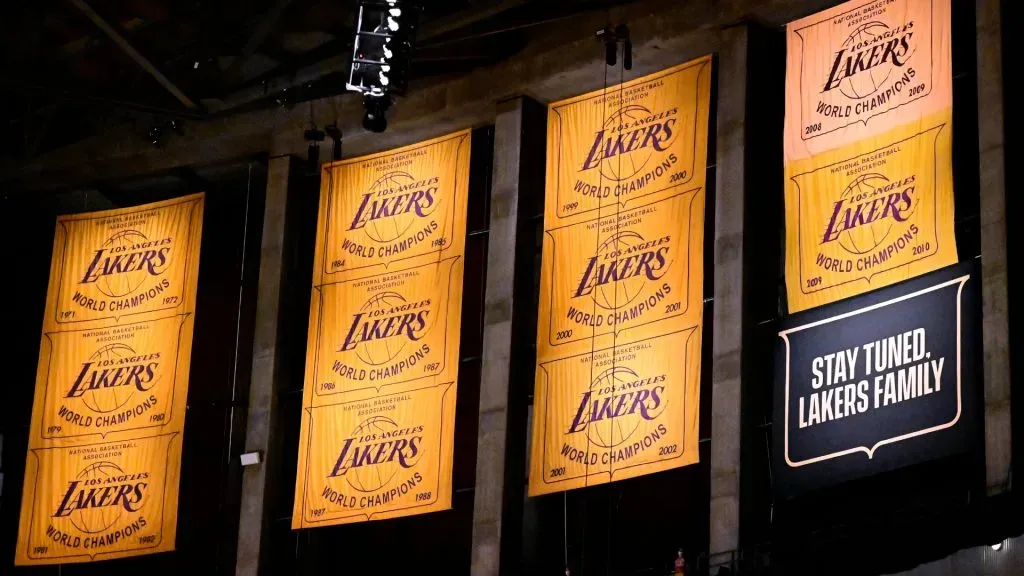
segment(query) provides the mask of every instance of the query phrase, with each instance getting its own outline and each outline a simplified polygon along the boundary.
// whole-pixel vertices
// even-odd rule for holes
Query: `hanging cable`
[[[332,140],[333,145],[332,158],[334,161],[338,161],[342,159],[342,152],[343,134],[336,120],[335,123],[330,124],[325,127],[324,131]]]
[[[615,47],[613,43],[611,55],[609,54],[607,40],[611,37],[608,33],[611,29],[610,25],[598,33],[598,38],[605,41],[605,66],[603,66],[603,75],[601,105],[602,109],[601,114],[602,122],[607,122],[608,78],[608,66],[615,64],[614,53]],[[580,563],[581,571],[586,565],[586,546],[588,499],[584,496],[581,529]],[[591,326],[589,378],[588,382],[591,387],[594,381],[594,358],[598,336],[596,326]],[[603,167],[598,168],[598,223],[602,215]],[[585,465],[584,486],[588,487],[590,483],[590,460],[588,456],[584,461]],[[600,225],[595,232],[595,245],[594,254],[599,253],[601,244]],[[588,423],[588,430],[586,434],[586,455],[591,453],[592,444]],[[591,298],[591,316],[597,316],[597,301]],[[611,480],[611,463],[609,462],[609,481]],[[613,351],[613,368],[614,366],[614,349]]]
[[[237,383],[239,356],[241,343],[240,338],[240,330],[242,318],[242,311],[244,284],[246,269],[247,242],[250,211],[250,197],[253,168],[251,162],[248,166],[242,239],[241,250],[241,261],[238,290],[238,303],[236,311],[236,328],[232,377],[232,388],[229,421],[229,429],[228,448],[226,453],[228,464],[231,460],[233,451],[233,439],[235,414],[237,399]]]
[[[612,501],[612,495],[614,490],[611,485],[614,459],[611,457],[614,450],[614,439],[610,435],[608,440],[609,460],[609,481],[607,489],[607,517],[608,526],[606,538],[606,559],[605,564],[606,568],[611,566],[612,553],[614,538],[614,519]],[[618,87],[618,102],[621,111],[623,100],[623,93],[624,73],[626,58],[624,53],[623,58],[619,60],[620,76]],[[615,222],[613,238],[618,238],[621,219],[620,215],[622,206],[614,193],[611,197],[615,198]],[[611,347],[612,355],[612,374],[615,374],[617,366],[617,330],[611,330],[612,342]],[[616,159],[616,175],[621,178],[622,170],[622,154],[617,154]],[[619,290],[613,290],[612,305],[613,310],[618,310],[618,296]],[[611,385],[611,405],[615,405],[615,386]],[[624,28],[621,24],[616,30]],[[615,49],[619,47],[616,42]],[[611,434],[615,434],[613,428]]]

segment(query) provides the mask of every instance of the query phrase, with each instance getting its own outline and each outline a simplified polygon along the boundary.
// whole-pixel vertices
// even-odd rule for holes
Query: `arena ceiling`
[[[293,105],[306,100],[343,93],[357,9],[357,0],[6,0],[0,20],[3,72],[0,76],[0,157],[19,162],[98,133],[111,126],[131,122],[143,133],[152,125],[175,118],[185,123],[262,108]],[[535,35],[578,13],[629,3],[625,0],[420,0],[424,13],[417,35],[410,82],[457,74],[508,58],[526,46]]]

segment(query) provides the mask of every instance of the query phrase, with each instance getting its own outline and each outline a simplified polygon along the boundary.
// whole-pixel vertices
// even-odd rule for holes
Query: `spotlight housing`
[[[411,0],[360,0],[349,77],[345,89],[363,94],[365,111],[363,125],[368,131],[381,132],[386,129],[386,112],[392,102],[391,95],[404,93],[407,85],[407,72],[411,56],[412,44],[420,13],[418,6]]]
[[[621,42],[623,46],[623,69],[627,70],[631,70],[633,61],[632,56],[632,44],[628,27],[624,24],[620,24],[613,28],[610,24],[603,29],[597,31],[595,35],[596,39],[604,45],[605,53],[605,58],[607,66],[615,66],[617,62],[618,44]]]
[[[387,127],[386,112],[391,104],[391,100],[390,96],[384,95],[378,96],[371,94],[364,95],[364,107],[365,111],[363,119],[363,127],[370,132],[380,133],[385,131]]]
[[[367,95],[402,94],[406,86],[406,75],[410,60],[413,40],[419,17],[419,10],[411,0],[361,0],[359,6],[349,77],[345,89]]]
[[[316,173],[319,165],[320,149],[319,143],[325,140],[326,135],[325,132],[318,130],[315,125],[311,125],[311,127],[304,132],[304,137],[308,144],[307,153],[307,173],[312,174]]]

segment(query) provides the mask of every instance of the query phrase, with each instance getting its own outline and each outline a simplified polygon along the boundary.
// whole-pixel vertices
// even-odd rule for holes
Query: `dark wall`
[[[8,250],[8,280],[2,284],[7,355],[4,384],[0,392],[0,433],[3,437],[3,491],[0,497],[0,574],[178,574],[202,566],[207,573],[234,574],[240,479],[238,455],[243,445],[249,369],[251,365],[251,319],[260,243],[265,167],[259,162],[225,167],[214,181],[207,181],[190,171],[154,178],[148,182],[104,183],[98,191],[8,195],[0,202],[0,234],[3,246],[19,248]],[[175,552],[87,564],[24,568],[13,568],[25,459],[45,298],[56,215],[134,205],[166,199],[198,191],[206,191],[190,381],[185,422],[176,547]]]
[[[770,465],[773,351],[776,321],[785,307],[783,169],[782,138],[785,103],[785,29],[751,26],[748,30],[748,66],[745,138],[747,150],[745,170],[744,275],[744,326],[742,378],[740,547],[756,549],[770,529],[772,500],[770,480]]]
[[[1004,166],[1006,199],[1007,271],[1019,270],[1024,254],[1009,247],[1020,246],[1024,235],[1013,217],[1022,213],[1024,203],[1018,195],[1009,193],[1010,190],[1019,190],[1024,179],[1020,170],[1013,169],[1024,156],[1022,141],[1024,118],[1020,107],[1010,104],[1021,100],[1021,84],[1003,82],[1004,138]],[[1019,59],[1014,57],[1019,49],[1019,40],[1014,37],[1014,25],[1024,19],[1024,3],[1003,0],[1002,5],[1002,56],[1003,78],[1012,78],[1014,72],[1019,66]],[[1024,477],[1024,424],[1024,394],[1019,387],[1012,394],[1011,421],[1017,423],[1013,429],[1013,474],[1018,478]],[[1020,341],[1021,327],[1024,308],[1009,296],[1010,349]],[[1022,285],[1019,277],[1009,271],[1008,276],[1008,295],[1012,295]],[[1020,356],[1014,357],[1011,353],[1010,364],[1011,374],[1019,374],[1022,367]]]

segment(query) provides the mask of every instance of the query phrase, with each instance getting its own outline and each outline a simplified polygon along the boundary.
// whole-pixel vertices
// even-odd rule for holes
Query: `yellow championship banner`
[[[180,467],[181,437],[178,433],[69,447],[30,448],[25,475],[34,481],[26,484],[23,499],[23,518],[27,516],[25,555],[20,542],[17,564],[68,563],[115,558],[173,550],[177,507],[177,491]]]
[[[540,362],[534,408],[535,435],[534,456],[531,467],[531,495],[570,489],[638,476],[698,462],[698,413],[700,354],[700,329],[693,327],[686,330],[548,362]]]
[[[644,77],[549,105],[545,226],[556,221],[567,223],[579,216],[593,218],[599,208],[629,203],[672,190],[678,186],[703,187],[706,165],[711,65],[709,56]]]
[[[470,132],[464,131],[393,151],[329,164],[324,170],[318,224],[319,240],[316,249],[313,286],[336,282],[348,278],[380,273],[463,254],[465,242],[465,223],[468,187]]]
[[[407,385],[411,382],[421,385],[424,378],[437,382],[450,380],[449,372],[458,363],[458,343],[460,328],[463,272],[461,258],[455,257],[433,264],[426,264],[395,272],[318,287],[314,290],[312,305],[317,322],[316,340],[306,343],[312,354],[315,386],[312,401],[314,405],[335,403],[338,395],[369,390],[375,391]]]
[[[691,260],[691,227],[702,229],[704,210],[702,190],[678,187],[672,196],[598,219],[546,230],[544,249],[545,264],[542,268],[542,286],[548,286],[540,310],[547,332],[537,345],[540,357],[560,357],[572,351],[589,350],[594,346],[609,346],[625,333],[664,333],[660,325],[671,319],[682,319],[699,312],[703,278],[700,270],[692,269],[701,259]]]
[[[58,217],[38,364],[15,564],[21,565],[84,562],[174,550],[182,439],[190,362],[204,197],[199,194],[137,207]]]
[[[452,464],[468,191],[470,131],[466,130],[392,151],[325,165],[323,174],[311,305],[299,452],[292,523],[294,529],[390,518],[448,509],[451,505]]]
[[[697,462],[701,334],[703,303],[703,271],[705,183],[712,64],[710,55],[645,77],[549,105],[546,200],[538,327],[538,352],[530,465],[529,494],[538,495],[644,475]]]
[[[300,445],[299,460],[305,464],[300,471],[304,475],[296,481],[304,489],[296,495],[295,512],[300,518],[301,528],[389,518],[449,509],[451,505],[451,474],[454,433],[455,383],[449,382],[394,394],[370,394],[364,399],[304,409],[301,424],[308,434],[308,441]]]
[[[171,422],[180,413],[174,410],[178,372],[189,372],[188,355],[179,358],[181,340],[187,335],[191,337],[192,317],[183,315],[106,327],[44,334],[40,356],[40,381],[45,383],[42,401],[35,404],[33,417],[40,419],[42,439],[51,439],[105,436],[112,433],[173,426],[180,431],[183,422]],[[184,402],[184,397],[178,397],[177,402]]]
[[[197,268],[198,248],[197,240],[201,231],[202,196],[183,198],[130,209],[107,211],[58,219],[51,270],[44,330],[61,330],[93,321],[105,321],[117,323],[152,312],[160,312],[168,315],[189,313],[194,310],[195,289],[188,290],[186,280],[194,281]]]
[[[785,134],[786,214],[786,268],[789,311],[796,312],[889,285],[956,262],[952,168],[952,89],[949,0],[875,0],[848,2],[787,25],[788,52]]]

